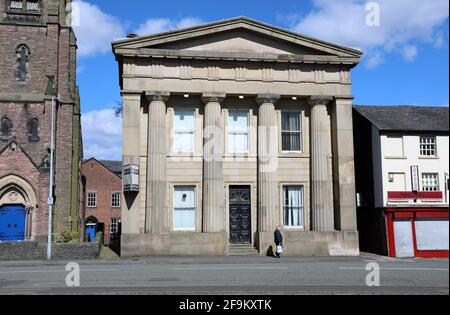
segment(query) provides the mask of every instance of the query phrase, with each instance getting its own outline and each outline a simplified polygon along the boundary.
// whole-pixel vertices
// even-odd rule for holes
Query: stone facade
[[[80,224],[79,201],[80,169],[82,151],[81,138],[79,93],[76,84],[76,39],[70,24],[70,0],[15,1],[0,0],[0,96],[0,124],[9,121],[10,127],[6,133],[2,132],[0,139],[0,194],[15,191],[20,195],[27,210],[27,232],[24,239],[31,240],[46,240],[47,234],[48,207],[47,203],[49,179],[49,155],[51,132],[52,95],[56,95],[55,104],[56,109],[55,148],[55,203],[53,220],[54,232],[57,237],[64,231],[78,231]]]
[[[123,104],[123,164],[139,165],[139,191],[125,192],[122,210],[122,256],[157,254],[162,255],[226,255],[236,245],[248,244],[264,255],[273,247],[273,233],[277,225],[283,225],[286,255],[355,255],[359,254],[355,204],[352,131],[352,103],[350,70],[359,63],[361,52],[310,38],[246,18],[240,17],[162,34],[127,39],[113,43],[113,50],[119,65]],[[293,125],[288,128],[290,112],[295,119]],[[234,126],[244,120],[243,131]],[[291,198],[289,188],[301,197]],[[237,144],[237,137],[246,143]],[[244,144],[244,151],[236,148]],[[289,140],[292,133],[296,140]]]
[[[85,210],[85,220],[92,219],[93,216],[98,222],[103,224],[103,239],[105,244],[110,244],[111,228],[112,219],[116,219],[120,224],[121,214],[121,201],[122,181],[120,176],[113,170],[109,169],[107,164],[97,160],[92,158],[83,162],[81,171],[85,182],[84,204]],[[95,207],[87,204],[88,199],[86,195],[90,193],[95,193],[96,199]],[[120,195],[119,204],[112,205],[112,193],[119,193]],[[121,165],[121,161],[105,161],[108,162],[113,162]]]

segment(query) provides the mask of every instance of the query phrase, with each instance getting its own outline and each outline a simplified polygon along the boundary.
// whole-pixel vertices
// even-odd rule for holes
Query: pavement
[[[425,295],[434,294],[449,295],[449,259],[399,259],[363,253],[357,257],[283,257],[279,259],[268,257],[153,257],[130,259],[104,260],[85,260],[76,262],[80,269],[78,287],[76,274],[72,269],[66,270],[67,261],[0,261],[0,294],[12,295],[17,294],[73,294],[77,295],[108,294],[119,294],[132,295],[136,294],[239,295],[243,294],[260,295],[292,295],[329,294],[382,295],[386,294]],[[377,277],[373,267],[379,267],[379,286],[367,286],[366,277],[375,285]]]

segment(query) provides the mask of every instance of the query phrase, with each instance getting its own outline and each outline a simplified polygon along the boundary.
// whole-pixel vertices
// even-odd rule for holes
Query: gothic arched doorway
[[[32,237],[32,219],[37,200],[35,192],[33,188],[27,181],[20,177],[15,175],[9,175],[0,179],[0,241],[21,241],[33,238]]]

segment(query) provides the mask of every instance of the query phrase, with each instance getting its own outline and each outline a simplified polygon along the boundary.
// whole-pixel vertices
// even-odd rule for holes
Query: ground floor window
[[[304,227],[304,205],[303,200],[304,190],[303,186],[297,185],[289,185],[287,186],[283,186],[283,203],[284,225],[286,227]]]
[[[195,230],[196,226],[195,222],[196,214],[196,209],[195,186],[174,186],[174,199],[173,203],[174,205],[173,224],[174,230]]]
[[[111,221],[110,232],[111,234],[119,232],[118,231],[119,219],[117,218],[112,218]]]

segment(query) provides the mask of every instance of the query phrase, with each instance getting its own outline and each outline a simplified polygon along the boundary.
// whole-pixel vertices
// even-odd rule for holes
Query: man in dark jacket
[[[278,247],[281,246],[282,248],[283,244],[283,237],[280,230],[281,230],[281,226],[277,226],[277,227],[274,233],[274,241],[276,245],[276,249],[277,248],[275,252],[275,256],[279,258],[281,257],[281,252],[278,251]]]

